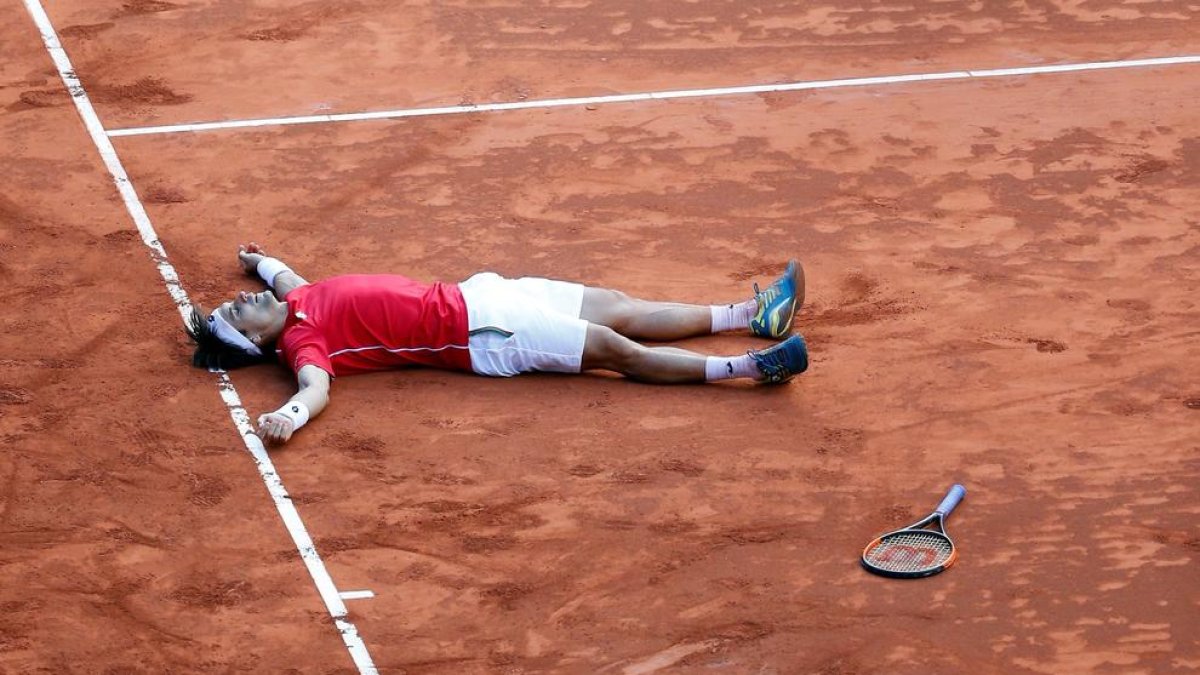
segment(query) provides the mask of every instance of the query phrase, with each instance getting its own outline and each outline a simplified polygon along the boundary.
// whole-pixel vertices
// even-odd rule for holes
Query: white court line
[[[361,673],[375,675],[377,670],[354,624],[346,620],[347,610],[330,576],[317,552],[260,439],[254,434],[247,411],[243,408],[235,388],[225,373],[219,373],[218,387],[235,425],[252,457],[282,519],[312,577],[353,661]],[[50,21],[39,0],[24,0],[24,4],[37,26],[48,51],[85,125],[146,245],[181,316],[186,322],[191,310],[191,303],[108,137]]]
[[[668,91],[576,98],[566,98],[491,104],[474,104],[444,107],[338,114],[269,118],[117,129],[107,131],[109,137],[116,137],[258,127],[358,121],[501,111],[660,100],[867,86],[903,83],[1059,73],[1200,63],[1200,55],[1183,56],[1117,61],[981,70],[968,70],[937,73],[900,75],[719,88]]]
[[[372,590],[359,590],[357,591],[344,591],[339,593],[340,597],[345,600],[370,599],[376,597]]]

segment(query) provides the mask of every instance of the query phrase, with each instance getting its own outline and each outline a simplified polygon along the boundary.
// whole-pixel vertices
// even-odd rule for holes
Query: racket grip
[[[961,484],[955,484],[948,493],[936,509],[936,513],[947,516],[955,509],[967,492]]]

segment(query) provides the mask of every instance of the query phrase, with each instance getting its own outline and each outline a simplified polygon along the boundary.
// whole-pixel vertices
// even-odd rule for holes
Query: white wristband
[[[298,430],[307,423],[310,417],[310,411],[305,403],[298,401],[289,401],[274,413],[289,419],[293,424],[293,431]]]
[[[264,257],[256,266],[257,273],[267,285],[274,289],[275,285],[275,279],[277,275],[285,271],[292,271],[286,264],[277,258],[269,257]]]

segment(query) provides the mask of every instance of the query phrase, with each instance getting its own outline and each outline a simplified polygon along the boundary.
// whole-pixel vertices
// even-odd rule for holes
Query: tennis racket
[[[862,554],[861,561],[864,568],[873,573],[891,578],[921,578],[939,573],[953,565],[958,557],[953,542],[946,533],[945,520],[966,494],[963,485],[955,484],[950,490],[934,512],[925,518],[907,527],[884,534],[867,545]],[[936,524],[937,530],[924,529],[931,524]]]

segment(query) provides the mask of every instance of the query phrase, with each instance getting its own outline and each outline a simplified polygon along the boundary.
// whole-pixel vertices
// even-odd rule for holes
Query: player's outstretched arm
[[[268,443],[280,444],[286,443],[299,428],[322,412],[329,400],[330,378],[329,373],[314,365],[304,365],[297,374],[299,389],[279,410],[259,416],[257,435]]]
[[[283,301],[291,290],[309,283],[279,259],[270,257],[261,246],[256,243],[252,242],[247,245],[239,245],[238,258],[244,272],[248,274],[260,276],[266,284],[272,288],[277,298]]]

